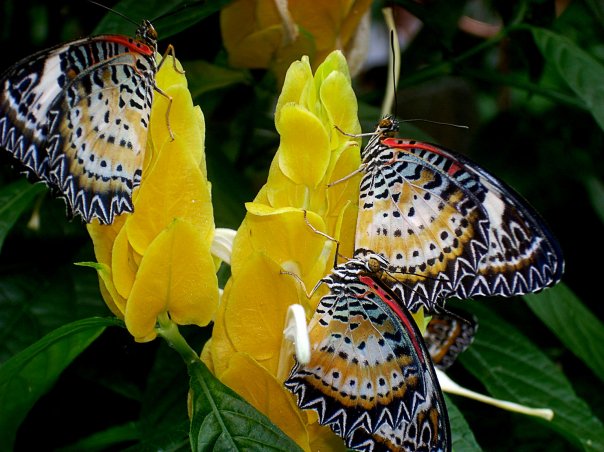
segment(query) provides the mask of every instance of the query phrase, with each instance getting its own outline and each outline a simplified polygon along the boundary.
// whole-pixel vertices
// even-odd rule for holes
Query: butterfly
[[[451,449],[450,429],[446,408],[436,375],[423,339],[409,312],[394,293],[374,274],[365,259],[353,259],[337,266],[322,280],[331,291],[321,299],[309,326],[311,349],[310,362],[304,366],[297,361],[284,385],[295,394],[300,408],[316,410],[321,425],[328,425],[351,449],[365,451],[388,450],[406,450],[447,451]],[[379,256],[369,256],[383,264],[384,260]]]
[[[25,58],[8,69],[0,78],[0,145],[21,163],[29,177],[45,182],[55,194],[65,198],[69,214],[78,213],[87,223],[97,218],[101,224],[111,224],[116,215],[133,211],[132,192],[140,183],[156,73],[158,69],[155,59],[157,48],[157,34],[151,23],[145,20],[139,25],[134,38],[120,35],[104,35],[78,40],[42,51]]]
[[[381,270],[381,277],[413,313],[423,306],[432,312],[441,311],[445,299],[452,297],[465,298],[496,295],[507,297],[537,291],[557,283],[561,277],[564,265],[561,249],[537,212],[512,189],[468,158],[433,144],[397,138],[398,122],[391,116],[386,116],[379,123],[375,132],[362,152],[361,180],[354,257],[360,258],[379,253],[388,262]]]
[[[450,367],[461,353],[465,351],[472,343],[478,327],[477,319],[475,317],[467,318],[450,313],[433,313],[423,336],[428,351],[435,367],[443,371]]]

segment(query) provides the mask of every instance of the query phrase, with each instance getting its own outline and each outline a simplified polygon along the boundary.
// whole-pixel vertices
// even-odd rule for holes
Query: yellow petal
[[[129,297],[136,275],[138,269],[138,265],[134,260],[132,250],[129,244],[126,227],[122,229],[115,239],[113,249],[111,267],[112,268],[113,280],[115,287],[120,296],[126,299]]]
[[[154,337],[154,328],[158,314],[169,311],[171,317],[177,324],[189,324],[206,325],[212,319],[218,303],[218,288],[213,261],[206,246],[199,236],[196,229],[184,221],[176,220],[153,241],[144,255],[127,303],[125,321],[129,331],[138,341],[142,338]]]
[[[262,202],[276,208],[286,207],[290,206],[302,209],[310,209],[309,201],[310,191],[308,187],[304,185],[295,183],[283,173],[279,167],[279,152],[278,150],[271,164],[267,181],[255,199],[256,202]],[[261,199],[265,196],[266,200]]]
[[[111,258],[113,243],[115,238],[122,228],[129,215],[125,214],[114,218],[114,222],[110,225],[101,225],[97,222],[94,222],[87,224],[87,230],[93,242],[95,255],[99,263],[111,265]]]
[[[221,381],[244,398],[258,410],[271,419],[273,423],[305,450],[310,451],[309,438],[303,420],[290,394],[283,386],[283,382],[279,381],[264,368],[247,355],[242,353],[237,353],[231,357],[228,368],[221,376]]]
[[[336,452],[340,451],[343,452],[348,450],[345,446],[344,442],[341,437],[337,436],[328,426],[322,426],[316,422],[307,426],[308,433],[311,440],[311,451],[327,451]]]
[[[201,238],[209,247],[212,241],[214,225],[211,198],[206,181],[183,141],[177,139],[165,144],[154,166],[141,186],[135,206],[135,212],[128,220],[126,224],[129,241],[136,252],[143,254],[151,241],[176,218],[183,219],[196,227]]]
[[[310,66],[308,57],[304,57],[299,61],[294,61],[290,66],[286,74],[282,90],[277,102],[275,113],[275,117],[276,123],[279,119],[280,112],[284,105],[291,103],[300,103],[300,98],[305,97],[304,92],[310,89],[314,89],[312,71]]]
[[[244,221],[245,229],[239,231],[234,243],[232,259],[232,270],[235,275],[253,252],[259,252],[268,256],[281,267],[298,275],[308,287],[312,288],[323,275],[326,267],[330,266],[329,256],[335,245],[323,236],[315,232],[304,220],[304,212],[298,209],[288,208],[276,209],[257,203],[249,203],[245,205],[249,212]],[[314,228],[320,231],[325,231],[326,227],[323,219],[312,211],[307,211],[307,220]]]
[[[237,351],[227,334],[224,321],[224,315],[226,307],[229,303],[231,290],[233,283],[233,278],[230,278],[225,287],[218,310],[215,316],[211,343],[204,346],[204,350],[208,349],[207,354],[201,356],[202,360],[209,366],[211,365],[214,374],[219,378],[228,366],[228,361],[231,355]],[[210,363],[209,358],[212,359]]]
[[[279,151],[279,166],[285,175],[297,183],[303,184],[311,188],[315,188],[323,178],[328,167],[330,159],[329,137],[323,125],[318,118],[305,109],[293,104],[287,104],[281,109],[279,119],[276,124],[277,129],[281,136]]]
[[[281,344],[283,337],[282,331],[288,306],[298,301],[299,284],[292,276],[280,274],[280,267],[260,253],[253,253],[239,269],[232,285],[228,304],[225,306],[224,321],[226,332],[233,345],[237,350],[248,354],[258,361],[274,375],[277,371]]]
[[[325,79],[320,88],[320,97],[326,113],[329,124],[337,126],[343,131],[349,134],[359,134],[361,130],[357,115],[357,107],[356,98],[349,81],[344,73],[333,71]],[[351,138],[341,133],[335,127],[331,129],[331,146],[334,150],[350,140]]]

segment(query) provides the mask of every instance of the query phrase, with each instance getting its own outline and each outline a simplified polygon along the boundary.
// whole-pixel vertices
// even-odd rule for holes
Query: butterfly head
[[[394,137],[398,133],[399,129],[399,123],[397,119],[392,115],[385,115],[379,122],[376,129],[375,134],[381,139]]]
[[[145,44],[151,48],[155,52],[157,49],[157,42],[158,36],[156,31],[151,22],[147,20],[143,20],[137,29],[135,35],[137,40]]]
[[[386,115],[378,123],[375,131],[367,144],[362,151],[361,156],[364,163],[368,163],[374,159],[376,152],[378,155],[381,151],[380,143],[385,139],[395,137],[399,129],[399,121],[392,115]]]

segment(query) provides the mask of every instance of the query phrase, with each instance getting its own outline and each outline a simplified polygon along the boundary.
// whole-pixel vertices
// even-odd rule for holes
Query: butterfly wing
[[[468,319],[449,313],[433,314],[423,335],[426,346],[435,367],[445,370],[452,365],[457,358],[459,354],[466,350],[472,343],[478,327],[477,319],[473,317]]]
[[[423,305],[433,311],[446,297],[466,298],[476,295],[492,295],[511,296],[535,291],[554,284],[560,279],[563,267],[562,252],[537,213],[511,189],[466,158],[431,144],[387,137],[373,147],[362,183],[356,239],[357,256],[380,253],[390,261],[389,274],[397,281],[391,281],[392,287],[413,312]]]
[[[306,365],[296,364],[284,385],[296,395],[300,408],[317,410],[320,423],[329,425],[335,433],[345,439],[347,446],[357,450],[376,450],[389,447],[393,450],[416,450],[424,446],[428,450],[450,450],[450,435],[446,409],[434,370],[422,339],[406,308],[398,306],[393,293],[379,286],[379,282],[367,276],[361,277],[351,271],[351,262],[336,268],[327,280],[332,292],[323,297],[309,326],[311,346],[311,361]],[[390,431],[396,431],[394,436],[384,436]]]
[[[153,56],[145,54],[147,47],[137,48],[135,41],[119,36],[108,35],[80,40],[36,54],[16,64],[3,75],[0,99],[0,145],[22,162],[28,172],[47,183],[53,190],[65,198],[69,209],[80,214],[87,223],[97,217],[101,223],[111,223],[115,215],[132,211],[132,191],[140,182],[156,68]]]

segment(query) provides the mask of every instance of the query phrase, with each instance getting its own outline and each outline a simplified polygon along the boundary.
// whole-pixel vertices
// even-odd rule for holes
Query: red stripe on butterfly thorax
[[[103,40],[115,43],[120,44],[135,52],[145,55],[152,56],[154,55],[154,50],[148,45],[140,41],[130,37],[123,35],[104,35],[96,38],[96,39]]]
[[[389,148],[406,150],[415,149],[419,149],[428,151],[442,156],[451,161],[451,166],[448,168],[447,173],[452,176],[460,170],[464,169],[464,166],[452,160],[451,156],[438,147],[422,142],[411,142],[398,138],[386,138],[380,141],[381,143]]]
[[[372,277],[365,275],[360,275],[359,280],[375,292],[396,314],[404,325],[406,331],[414,333],[409,335],[417,355],[423,364],[424,362],[424,354],[423,349],[417,339],[417,327],[410,322],[414,322],[409,318],[409,314],[404,313],[400,304],[396,302],[395,298],[376,282]]]

